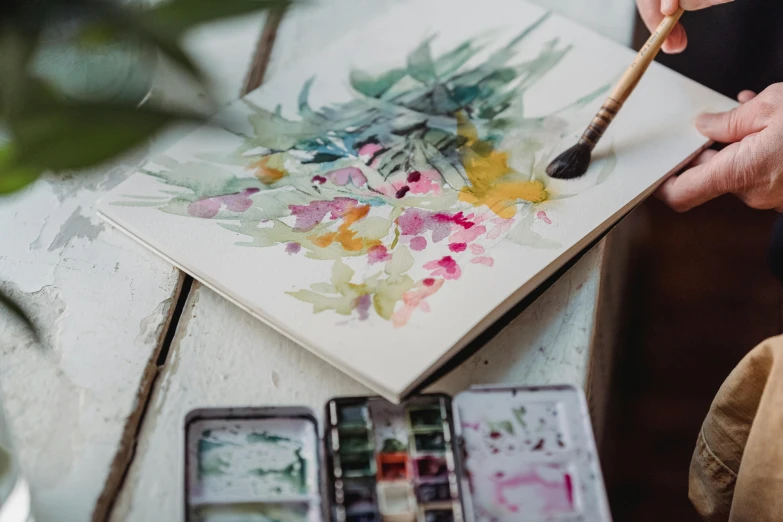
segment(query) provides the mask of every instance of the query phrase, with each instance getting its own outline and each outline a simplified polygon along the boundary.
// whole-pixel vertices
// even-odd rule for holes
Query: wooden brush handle
[[[666,17],[641,49],[612,92],[594,118],[580,139],[580,143],[586,144],[592,150],[601,138],[610,124],[641,79],[644,74],[657,55],[666,40],[676,26],[684,11],[681,7],[675,14]]]

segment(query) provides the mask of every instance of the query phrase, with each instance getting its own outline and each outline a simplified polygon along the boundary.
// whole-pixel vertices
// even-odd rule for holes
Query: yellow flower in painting
[[[536,203],[547,200],[547,193],[542,182],[536,181],[518,181],[509,176],[516,173],[508,164],[508,153],[494,150],[490,143],[480,140],[477,129],[462,112],[456,114],[458,125],[457,134],[466,140],[460,149],[463,166],[470,183],[462,188],[459,195],[460,200],[475,206],[487,205],[498,217],[508,219],[516,214],[516,203],[520,200]]]
[[[254,169],[254,174],[263,184],[270,185],[282,179],[287,173],[284,168],[284,154],[272,154],[263,157],[259,160],[250,164],[247,169]]]
[[[308,237],[315,245],[321,248],[326,248],[334,242],[340,243],[346,251],[353,252],[381,244],[379,240],[371,240],[356,236],[356,231],[350,229],[351,225],[365,218],[368,214],[370,209],[370,205],[360,205],[346,210],[340,216],[343,221],[339,227],[337,232],[327,232],[321,235]]]

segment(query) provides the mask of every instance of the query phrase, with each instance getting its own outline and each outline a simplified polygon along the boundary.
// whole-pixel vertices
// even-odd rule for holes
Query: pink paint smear
[[[495,487],[495,500],[496,504],[505,508],[509,511],[515,513],[520,510],[520,506],[509,502],[505,495],[505,489],[532,488],[536,490],[537,496],[544,502],[540,513],[546,516],[556,514],[572,512],[574,508],[572,479],[568,473],[564,474],[562,481],[557,480],[553,481],[544,479],[535,470],[506,478],[501,472],[492,479]]]
[[[536,217],[540,220],[545,221],[543,222],[551,226],[552,222],[548,217],[547,214],[543,211],[539,211],[538,213],[537,211]]]
[[[191,216],[203,218],[214,218],[224,206],[230,212],[244,212],[252,206],[252,200],[248,197],[260,191],[258,188],[249,188],[240,192],[207,198],[191,203],[188,207],[188,212]]]

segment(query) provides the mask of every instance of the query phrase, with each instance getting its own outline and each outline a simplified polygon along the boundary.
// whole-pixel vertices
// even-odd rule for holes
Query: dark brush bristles
[[[575,145],[561,154],[550,163],[546,170],[548,176],[552,178],[568,180],[580,177],[586,173],[591,161],[591,156],[592,148],[585,142],[581,140]]]

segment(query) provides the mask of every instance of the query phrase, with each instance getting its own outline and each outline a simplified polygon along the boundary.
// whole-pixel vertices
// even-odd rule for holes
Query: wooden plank
[[[184,415],[193,408],[207,406],[266,405],[305,405],[320,413],[324,402],[334,396],[370,393],[370,391],[196,282],[192,289],[167,361],[153,395],[151,411],[142,429],[136,456],[111,517],[111,521],[182,520],[183,480],[182,444]],[[606,241],[602,241],[494,340],[431,388],[453,394],[475,383],[535,383],[570,382],[586,388],[591,370],[611,357],[595,352],[607,349],[608,343],[592,343],[596,329],[598,302],[603,291],[601,267],[606,265],[608,253]],[[362,0],[335,0],[288,13],[279,30],[267,76],[272,76],[292,62],[329,43],[331,37],[370,17],[382,16],[394,0],[374,1],[370,10]],[[609,23],[592,2],[594,27],[629,43],[631,31],[633,4],[622,0],[601,0],[616,19]],[[561,10],[581,4],[580,0],[560,0],[552,3]],[[592,415],[602,418],[603,394],[593,404]],[[577,16],[584,16],[585,9],[576,7]]]
[[[16,437],[21,463],[33,490],[35,515],[40,522],[50,520],[82,522],[89,519],[118,485],[129,460],[140,411],[151,388],[157,354],[178,289],[179,273],[166,263],[152,257],[134,243],[111,231],[94,214],[94,204],[100,191],[122,180],[126,172],[133,172],[138,154],[103,174],[62,180],[44,179],[20,196],[3,200],[0,209],[0,275],[4,289],[11,292],[33,316],[42,331],[42,346],[37,345],[29,334],[5,316],[0,321],[0,377],[5,407]]]
[[[102,192],[117,185],[142,162],[148,151],[141,150],[88,176],[42,180],[23,194],[0,201],[0,279],[5,289],[20,300],[43,330],[43,346],[36,346],[30,335],[6,317],[0,318],[0,378],[5,406],[18,443],[21,460],[33,492],[35,513],[38,522],[105,520],[132,457],[139,423],[156,375],[158,353],[183,279],[178,271],[97,218],[93,207]],[[237,98],[242,88],[248,63],[264,21],[263,14],[201,28],[188,36],[187,46],[212,80],[216,99],[220,104]],[[165,70],[160,70],[152,95],[159,101],[172,103],[185,87]],[[157,151],[183,136],[185,130],[176,128],[148,146],[147,150]],[[187,103],[197,102],[205,93],[193,92]]]

